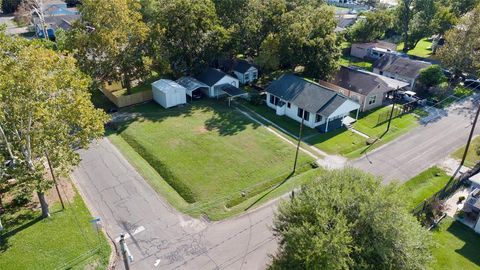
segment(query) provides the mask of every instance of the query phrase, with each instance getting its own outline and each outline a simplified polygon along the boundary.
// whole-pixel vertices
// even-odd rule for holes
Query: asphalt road
[[[408,180],[435,164],[439,164],[451,153],[466,144],[477,105],[475,105],[471,100],[467,100],[444,111],[437,120],[420,126],[390,143],[367,154],[349,164],[383,178],[385,182],[397,181],[404,182]],[[480,126],[477,126],[475,134],[479,134]]]
[[[95,216],[101,217],[104,227],[112,238],[118,238],[121,234],[126,232],[130,234],[126,241],[134,259],[130,269],[264,269],[268,260],[268,254],[275,252],[276,244],[270,229],[273,212],[276,204],[272,202],[258,209],[236,218],[220,222],[211,223],[185,216],[168,205],[143,179],[107,139],[102,139],[88,150],[81,152],[82,162],[73,175],[82,195],[91,207]],[[123,264],[119,260],[117,269],[123,269]]]
[[[82,162],[73,175],[83,196],[95,215],[101,217],[107,232],[114,238],[125,232],[130,234],[126,241],[134,259],[131,269],[264,269],[269,260],[268,254],[275,252],[277,245],[270,228],[274,211],[277,203],[274,201],[258,209],[249,212],[239,217],[220,222],[211,223],[185,216],[168,205],[142,178],[107,139],[103,139],[86,151],[81,151]],[[387,182],[397,179],[403,181],[408,179],[443,159],[456,149],[464,145],[470,128],[473,108],[472,103],[468,101],[447,111],[436,121],[417,128],[411,132],[355,161],[350,164],[385,178]],[[123,269],[123,265],[119,261],[117,269]]]

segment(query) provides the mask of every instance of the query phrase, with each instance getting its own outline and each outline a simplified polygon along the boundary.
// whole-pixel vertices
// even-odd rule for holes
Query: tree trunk
[[[42,214],[42,218],[46,218],[50,217],[49,207],[47,202],[45,196],[44,192],[37,192],[38,198],[41,206]]]

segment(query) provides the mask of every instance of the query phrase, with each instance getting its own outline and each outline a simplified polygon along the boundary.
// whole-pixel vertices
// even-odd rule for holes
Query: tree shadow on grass
[[[40,216],[38,216],[32,219],[32,215],[29,213],[25,213],[27,214],[21,214],[17,216],[12,220],[7,219],[4,225],[5,232],[0,232],[0,252],[5,252],[10,246],[8,243],[8,239],[13,236],[22,231],[34,225],[44,219]],[[29,221],[25,222],[11,230],[6,230],[6,228],[12,227],[16,224],[20,223],[19,220],[26,220],[24,219],[29,219]]]
[[[254,202],[244,209],[244,211],[248,211],[250,209],[254,206],[269,194],[277,189],[287,182],[289,179],[293,177],[295,173],[293,172],[291,172],[285,179],[271,188],[256,200]]]
[[[461,255],[476,265],[480,266],[480,257],[478,253],[480,246],[480,236],[478,235],[471,229],[457,221],[455,221],[448,227],[447,231],[459,239],[464,241],[465,245],[461,248],[454,251]]]
[[[117,115],[124,115],[124,118],[117,121],[113,124],[107,126],[107,135],[113,133],[120,134],[133,123],[146,121],[160,123],[170,118],[178,118],[178,121],[182,121],[182,118],[193,117],[197,113],[206,113],[210,112],[214,115],[205,121],[205,128],[209,131],[217,130],[220,136],[229,136],[234,135],[244,130],[249,126],[257,129],[260,125],[237,111],[232,107],[228,107],[225,101],[210,99],[204,99],[181,106],[166,109],[162,107],[154,102],[147,103],[126,108],[119,111]]]

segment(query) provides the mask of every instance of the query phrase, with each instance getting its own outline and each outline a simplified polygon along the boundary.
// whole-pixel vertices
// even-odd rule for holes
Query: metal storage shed
[[[175,106],[186,103],[186,89],[182,86],[174,81],[165,79],[161,79],[152,83],[152,87],[153,97],[156,102],[165,108],[169,108]]]

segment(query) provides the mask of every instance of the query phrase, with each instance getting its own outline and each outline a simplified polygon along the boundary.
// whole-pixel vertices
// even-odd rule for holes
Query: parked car
[[[476,79],[466,79],[463,83],[464,86],[471,89],[478,90],[480,91],[480,80]]]
[[[420,99],[416,94],[416,92],[410,91],[399,91],[398,94],[399,97],[404,100],[408,102],[412,102],[417,101]]]
[[[201,91],[197,91],[199,90],[195,91],[192,94],[192,100],[198,100],[203,98],[204,97],[204,93]]]

